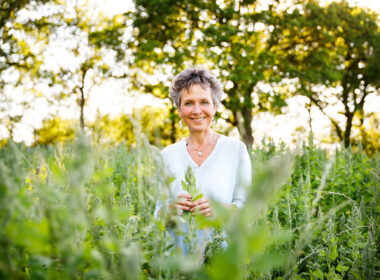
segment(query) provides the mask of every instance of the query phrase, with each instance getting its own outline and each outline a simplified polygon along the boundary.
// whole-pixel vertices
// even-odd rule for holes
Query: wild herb
[[[169,197],[170,191],[163,164],[157,149],[149,145],[144,137],[140,137],[135,147],[98,145],[81,136],[73,143],[42,147],[26,147],[20,144],[9,143],[0,149],[0,279],[380,279],[379,226],[380,222],[379,193],[380,156],[369,157],[362,151],[353,152],[349,149],[340,149],[331,154],[315,146],[310,142],[288,157],[286,147],[266,144],[252,152],[253,184],[247,191],[247,199],[243,207],[236,211],[230,211],[216,202],[214,206],[216,219],[196,219],[191,215],[185,214],[200,226],[223,228],[228,246],[222,250],[222,237],[214,231],[214,239],[205,252],[205,265],[199,262],[196,250],[185,256],[173,248],[172,238],[165,228],[166,214],[157,220],[153,215],[157,199],[164,201]],[[196,188],[195,180],[189,171],[182,184],[195,200],[202,196]]]
[[[185,230],[184,234],[185,238],[184,242],[188,245],[188,250],[190,254],[196,251],[198,243],[198,239],[197,230],[200,229],[196,219],[197,218],[193,216],[199,214],[196,212],[184,211],[182,215],[186,221]],[[185,175],[185,180],[181,182],[183,190],[189,193],[192,197],[191,201],[194,202],[203,197],[203,194],[199,192],[196,183],[196,179],[193,173],[191,166],[188,166]],[[202,252],[197,253],[201,254]]]
[[[203,196],[203,194],[199,192],[199,189],[197,188],[195,176],[194,175],[191,166],[188,166],[188,167],[185,174],[185,178],[184,182],[182,179],[181,183],[184,191],[188,192],[191,196],[192,198],[192,202],[202,198]]]

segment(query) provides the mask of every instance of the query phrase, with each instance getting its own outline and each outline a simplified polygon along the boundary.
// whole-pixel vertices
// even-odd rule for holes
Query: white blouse
[[[251,161],[245,144],[238,140],[221,135],[212,151],[204,162],[199,167],[194,161],[188,153],[185,139],[164,148],[161,152],[162,157],[170,175],[175,178],[171,185],[171,194],[173,199],[182,193],[186,193],[182,188],[181,182],[184,178],[188,166],[191,166],[195,177],[198,190],[203,193],[203,197],[212,198],[222,203],[234,204],[238,207],[242,206],[245,199],[246,188],[250,186],[251,182]],[[162,202],[158,201],[156,207],[154,215],[157,217],[158,211],[163,206]]]

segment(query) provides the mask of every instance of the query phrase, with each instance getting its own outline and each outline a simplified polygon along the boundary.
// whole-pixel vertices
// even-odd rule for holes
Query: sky
[[[287,143],[301,142],[307,136],[308,132],[309,113],[305,108],[306,98],[300,96],[288,100],[288,106],[283,109],[283,114],[275,116],[268,113],[255,114],[252,124],[255,142],[261,142],[262,139],[271,139],[276,143],[283,141]],[[98,113],[104,114],[108,114],[112,117],[116,116],[122,113],[130,113],[133,108],[154,104],[156,106],[164,105],[165,101],[157,99],[149,95],[133,94],[126,94],[126,86],[121,82],[107,82],[99,86],[94,86],[91,91],[85,110],[85,117],[87,121],[93,121]],[[28,145],[32,143],[33,128],[41,126],[42,119],[51,111],[51,107],[46,100],[42,99],[26,100],[33,103],[33,110],[25,112],[26,116],[24,122],[16,126],[14,137],[16,141],[25,141]],[[89,4],[95,7],[111,16],[118,13],[130,10],[133,6],[132,1],[106,0],[89,0]],[[313,108],[311,112],[313,130],[316,134],[316,139],[320,144],[324,145],[322,140],[330,135],[331,122],[317,109]],[[74,100],[67,100],[67,107],[56,107],[60,115],[64,118],[72,118],[77,119],[79,115],[79,109],[75,106],[69,106]],[[367,7],[380,12],[380,1],[366,0],[354,1],[350,0],[349,3]],[[380,112],[380,97],[370,96],[366,106],[366,111]],[[55,49],[50,56],[51,64],[65,62],[66,57],[61,55],[53,55],[62,53]],[[12,98],[19,102],[26,99],[21,88],[12,93]],[[0,126],[0,138],[8,136],[5,128]],[[331,114],[337,111],[336,108],[329,108]],[[12,110],[19,111],[19,107],[15,106]],[[238,138],[238,133],[236,129],[233,133]]]

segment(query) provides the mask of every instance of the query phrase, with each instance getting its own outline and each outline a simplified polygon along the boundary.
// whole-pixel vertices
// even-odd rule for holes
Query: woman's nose
[[[201,112],[200,107],[200,105],[196,103],[194,105],[194,111],[192,112],[196,113],[200,113]]]

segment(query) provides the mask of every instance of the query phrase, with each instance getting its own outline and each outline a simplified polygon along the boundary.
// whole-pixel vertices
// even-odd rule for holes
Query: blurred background
[[[127,1],[105,0],[40,0],[2,0],[0,15],[0,143],[4,144],[11,140],[29,145],[42,145],[73,139],[77,131],[83,130],[97,141],[107,143],[134,142],[134,132],[137,126],[147,135],[151,143],[161,147],[177,141],[186,135],[186,129],[180,124],[178,115],[167,93],[174,76],[189,66],[203,67],[212,71],[224,85],[223,102],[217,113],[214,129],[221,133],[242,139],[247,145],[255,147],[264,141],[283,142],[289,145],[300,144],[312,133],[315,143],[325,148],[332,148],[338,145],[357,147],[361,145],[369,155],[380,150],[380,56],[379,1],[336,1],[206,0],[202,1],[144,0]]]

